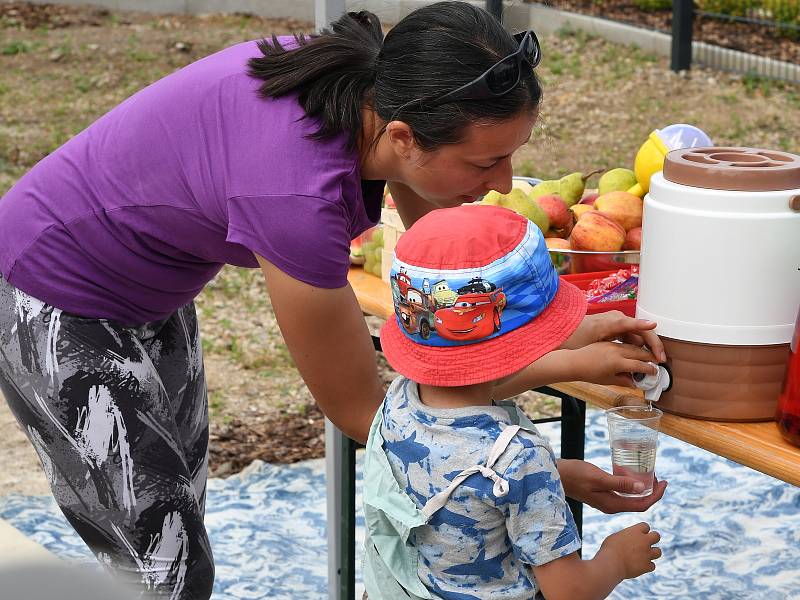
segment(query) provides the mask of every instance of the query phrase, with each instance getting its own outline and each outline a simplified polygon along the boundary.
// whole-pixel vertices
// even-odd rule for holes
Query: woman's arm
[[[371,422],[384,394],[383,387],[378,376],[375,353],[366,324],[354,294],[349,285],[339,289],[325,289],[312,286],[289,276],[262,257],[257,257],[262,268],[277,321],[290,352],[306,384],[325,415],[345,434],[363,444],[366,440]]]

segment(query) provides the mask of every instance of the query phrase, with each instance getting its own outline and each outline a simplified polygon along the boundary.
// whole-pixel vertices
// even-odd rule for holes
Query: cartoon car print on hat
[[[501,316],[506,304],[506,296],[504,292],[488,281],[477,278],[472,280],[465,286],[459,289],[459,295],[453,307],[437,310],[434,316],[434,326],[438,335],[446,339],[458,341],[477,340],[487,337],[499,331],[502,325]]]
[[[405,271],[401,270],[396,276],[396,280],[401,296],[405,298],[408,288],[412,287],[412,283],[410,278]]]
[[[435,305],[431,295],[425,294],[413,287],[408,287],[399,302],[395,303],[395,311],[403,327],[408,333],[413,335],[418,333],[425,340],[429,339],[434,330],[434,311]]]
[[[453,307],[458,297],[458,293],[450,289],[448,282],[444,279],[442,279],[433,284],[432,290],[432,294],[437,309]]]

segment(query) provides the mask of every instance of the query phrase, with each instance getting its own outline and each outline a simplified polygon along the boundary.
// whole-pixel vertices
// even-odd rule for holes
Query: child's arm
[[[633,578],[656,569],[653,561],[661,556],[661,550],[654,546],[660,539],[660,535],[654,531],[645,523],[640,523],[607,537],[592,560],[582,560],[576,552],[537,567],[533,567],[534,576],[546,600],[593,600],[606,598],[617,585],[625,579]]]
[[[628,344],[623,344],[612,342],[597,342],[574,350],[559,349],[549,352],[494,388],[494,399],[498,400],[512,397],[528,390],[554,383],[570,381],[582,381],[605,385],[616,385],[626,387],[634,387],[630,373],[652,374],[655,368],[649,363],[658,362],[655,357],[649,350]]]

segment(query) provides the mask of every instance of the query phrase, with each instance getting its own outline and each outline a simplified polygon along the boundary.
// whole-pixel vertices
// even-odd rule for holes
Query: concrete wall
[[[290,18],[315,22],[315,0],[28,0],[37,4],[52,3],[66,5],[83,5],[90,4],[114,10],[129,10],[158,13],[198,14],[214,12],[232,13],[237,12],[245,12],[265,17],[282,18]],[[368,10],[374,13],[387,23],[395,23],[415,9],[431,4],[434,0],[346,0],[347,10]],[[483,7],[486,3],[482,0],[469,0],[471,4]]]

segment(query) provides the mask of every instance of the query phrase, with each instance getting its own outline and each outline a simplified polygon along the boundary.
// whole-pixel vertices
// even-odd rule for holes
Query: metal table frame
[[[326,473],[327,507],[328,573],[329,600],[353,600],[355,595],[355,454],[360,445],[343,434],[330,421],[326,420]],[[585,446],[585,423],[586,405],[584,401],[550,387],[543,387],[536,390],[561,399],[561,417],[533,420],[537,423],[561,421],[561,459],[583,459]],[[572,511],[579,532],[582,536],[582,503],[568,498],[568,503]],[[379,338],[373,336],[373,344],[377,352],[381,350]]]

